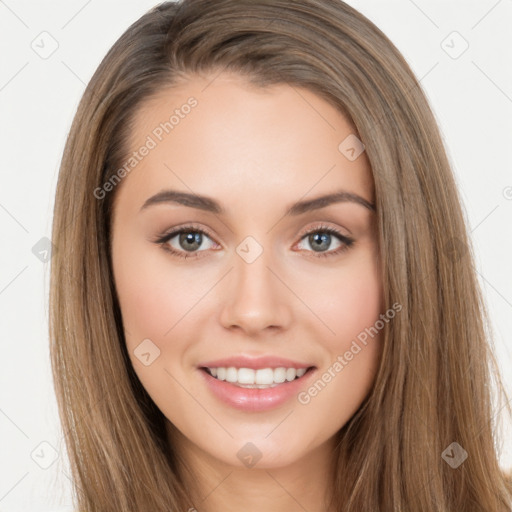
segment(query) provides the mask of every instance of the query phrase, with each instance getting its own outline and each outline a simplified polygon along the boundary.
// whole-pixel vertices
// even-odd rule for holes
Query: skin
[[[114,205],[112,255],[114,276],[126,334],[127,349],[138,377],[168,421],[168,437],[195,474],[188,485],[198,511],[325,511],[330,467],[333,457],[336,433],[356,412],[371,388],[380,359],[381,341],[379,333],[306,405],[293,398],[279,408],[261,412],[243,412],[220,402],[205,385],[197,367],[200,362],[238,354],[256,355],[273,354],[316,365],[320,376],[349,349],[358,334],[378,320],[383,308],[374,212],[354,202],[341,202],[290,218],[284,215],[290,204],[343,189],[374,202],[371,168],[364,152],[351,162],[337,148],[354,130],[339,111],[309,90],[283,84],[264,90],[253,87],[236,75],[224,73],[216,77],[194,78],[151,99],[137,113],[130,143],[132,151],[140,147],[155,128],[193,95],[199,103],[119,184]],[[167,188],[206,195],[220,202],[227,212],[221,215],[170,202],[140,209],[148,198]],[[189,252],[176,234],[167,244],[191,258],[175,257],[154,241],[166,231],[190,223],[207,230],[198,249]],[[324,252],[333,252],[344,243],[333,234],[317,251],[304,232],[323,233],[318,225],[327,225],[354,239],[353,245],[336,256],[321,257]],[[248,235],[252,236],[264,250],[250,265],[235,250]],[[160,349],[160,355],[147,367],[133,353],[144,338]],[[262,453],[260,461],[248,469],[236,454],[249,441]]]

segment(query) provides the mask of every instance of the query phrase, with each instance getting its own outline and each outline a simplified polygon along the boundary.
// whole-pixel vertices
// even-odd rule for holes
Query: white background
[[[63,444],[51,379],[47,328],[48,264],[43,264],[31,250],[42,237],[50,238],[54,191],[65,138],[85,86],[108,49],[130,24],[155,4],[148,0],[98,1],[89,0],[47,1],[0,0],[0,107],[1,174],[0,201],[0,330],[1,342],[0,375],[0,512],[72,511],[65,448]],[[512,218],[512,51],[512,0],[449,1],[415,0],[351,0],[347,2],[372,20],[399,48],[420,80],[439,122],[460,187],[477,255],[476,264],[495,330],[497,355],[509,389],[512,393],[512,269],[512,239],[510,225]],[[45,30],[58,42],[58,49],[45,60],[30,47]],[[456,30],[470,45],[456,60],[446,53],[441,44],[453,46],[452,53],[460,49],[462,40],[451,33]],[[501,465],[512,467],[511,439],[507,439]],[[47,470],[36,463],[51,463],[52,445],[59,457]]]

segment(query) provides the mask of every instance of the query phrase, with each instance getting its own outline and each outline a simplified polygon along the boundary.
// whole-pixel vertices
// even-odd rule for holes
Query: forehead
[[[370,167],[364,151],[354,160],[349,159],[343,151],[343,141],[355,136],[355,129],[336,108],[309,90],[288,84],[279,84],[263,89],[250,84],[239,76],[225,73],[205,78],[197,76],[175,87],[164,89],[140,106],[135,115],[129,142],[130,153],[145,153],[124,181],[122,189],[136,201],[135,196],[147,196],[167,187],[171,187],[217,197],[221,200],[241,196],[253,201],[263,196],[289,202],[304,196],[328,192],[341,187],[372,200],[373,184]],[[140,151],[144,145],[151,149]]]

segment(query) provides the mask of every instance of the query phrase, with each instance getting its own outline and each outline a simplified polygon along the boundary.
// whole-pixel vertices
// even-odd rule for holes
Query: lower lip
[[[312,376],[316,372],[316,368],[311,368],[301,377],[292,381],[287,381],[274,387],[261,389],[257,388],[242,388],[226,381],[222,381],[213,377],[205,369],[199,369],[209,388],[221,401],[239,410],[256,412],[268,410],[276,408],[285,403],[291,398],[296,395],[305,387]]]

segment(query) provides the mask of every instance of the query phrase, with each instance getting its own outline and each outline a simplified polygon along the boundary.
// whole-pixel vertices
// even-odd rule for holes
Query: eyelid
[[[211,231],[207,228],[201,225],[193,223],[185,223],[187,224],[175,226],[165,231],[158,236],[156,242],[165,238],[172,237],[183,232],[188,232],[186,231],[195,232],[199,232],[205,234],[214,241],[215,238]]]
[[[321,221],[317,223],[313,223],[313,225],[300,231],[299,238],[301,239],[312,232],[321,231],[330,231],[335,232],[339,236],[346,239],[351,239],[351,235],[346,233],[346,235],[341,232],[340,228],[331,226],[324,222]]]

